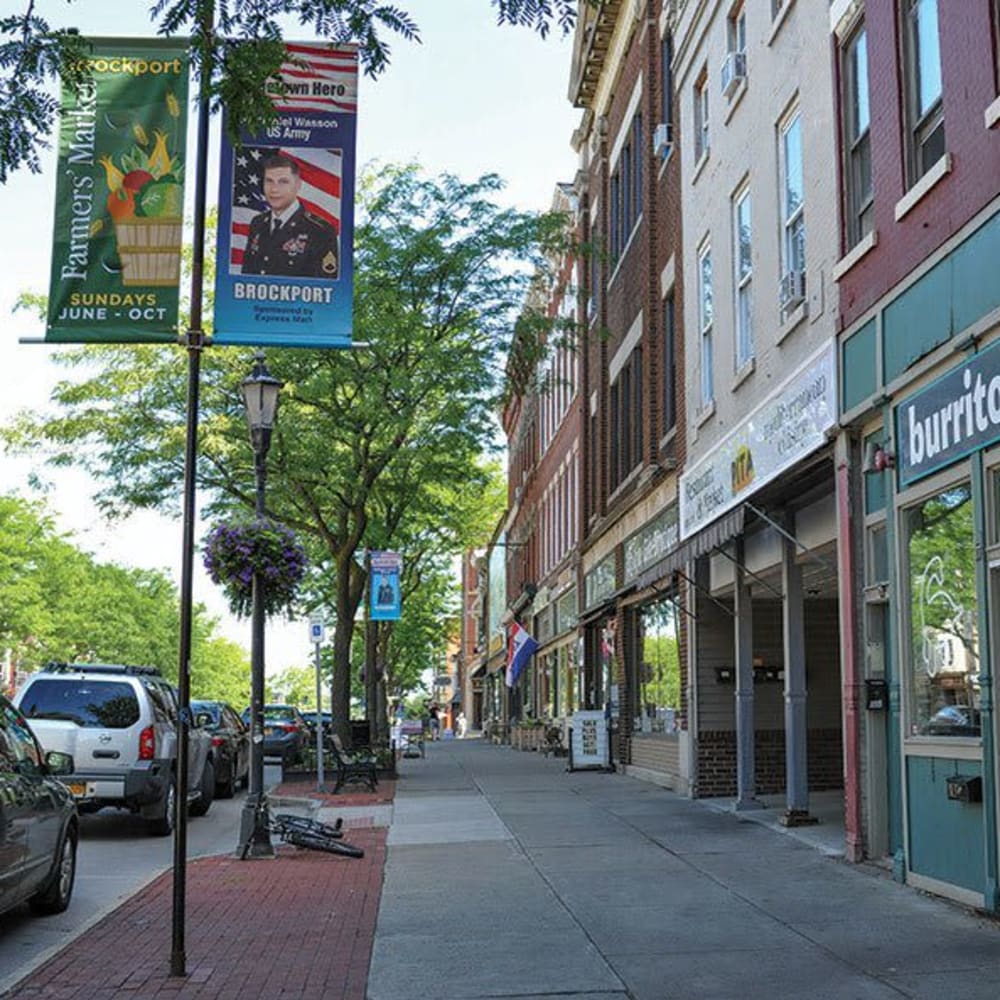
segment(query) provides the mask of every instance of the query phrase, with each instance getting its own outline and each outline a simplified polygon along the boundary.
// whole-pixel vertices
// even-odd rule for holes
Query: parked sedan
[[[287,767],[299,761],[302,756],[302,751],[308,739],[308,726],[302,715],[295,706],[284,704],[265,704],[264,709],[264,731],[263,752],[264,756],[281,757],[283,764]],[[250,709],[246,708],[242,716],[243,722],[249,725]]]
[[[247,727],[233,709],[226,702],[198,700],[190,702],[195,719],[205,726],[211,735],[212,745],[215,749],[215,795],[219,798],[231,798],[238,787],[246,785],[249,771],[249,736]]]
[[[75,877],[78,828],[77,812],[72,794],[55,776],[73,774],[74,764],[72,756],[54,751],[44,754],[22,713],[0,695],[0,913],[26,901],[37,914],[61,913],[69,905]]]

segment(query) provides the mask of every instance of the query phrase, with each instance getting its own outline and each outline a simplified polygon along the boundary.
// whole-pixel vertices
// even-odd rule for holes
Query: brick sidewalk
[[[394,799],[397,779],[380,778],[375,793],[364,790],[358,790],[356,785],[335,795],[330,792],[323,793],[316,791],[315,780],[307,781],[286,780],[268,793],[273,797],[309,798],[316,801],[325,807],[376,805],[389,803]],[[333,779],[326,783],[332,788]]]
[[[241,861],[225,856],[190,861],[187,869],[186,978],[170,978],[172,879],[169,871],[86,932],[6,993],[3,1000],[144,1000],[150,998],[245,1000],[292,998],[299,1000],[364,1000],[385,864],[386,829],[352,829],[349,839],[366,850],[363,860],[281,846],[275,861]]]

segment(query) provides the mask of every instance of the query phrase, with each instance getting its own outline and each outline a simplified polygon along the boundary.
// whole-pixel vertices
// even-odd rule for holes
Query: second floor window
[[[611,422],[610,461],[610,486],[613,491],[641,461],[643,444],[643,412],[642,357],[641,348],[637,347],[632,352],[610,386]]]
[[[672,37],[669,32],[662,38],[660,51],[661,59],[661,122],[670,125],[672,121]]]
[[[904,18],[903,28],[908,134],[907,139],[909,184],[913,184],[946,153],[942,99],[942,83],[938,26],[938,0],[904,0],[902,7]]]
[[[663,360],[662,364],[664,393],[663,400],[663,434],[667,433],[676,426],[676,347],[675,302],[672,292],[664,301],[663,348]]]
[[[742,370],[754,357],[752,318],[752,243],[751,202],[749,189],[745,186],[735,197],[733,206],[734,248],[735,325],[735,366],[737,371]]]
[[[781,179],[782,201],[781,205],[783,236],[782,245],[782,268],[784,273],[794,272],[805,273],[805,240],[803,162],[800,114],[797,109],[780,127]]]
[[[867,60],[867,38],[865,28],[862,23],[849,36],[842,49],[842,115],[843,121],[845,194],[844,199],[847,247],[853,247],[872,230],[874,216],[871,159],[870,118]]]
[[[711,246],[705,245],[699,253],[698,266],[699,317],[701,378],[700,382],[701,398],[701,408],[705,410],[714,400],[712,326],[713,320],[712,275]]]

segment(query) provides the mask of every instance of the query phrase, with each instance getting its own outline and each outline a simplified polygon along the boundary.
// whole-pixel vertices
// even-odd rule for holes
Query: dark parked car
[[[315,733],[317,721],[317,712],[314,710],[301,712],[310,730],[313,738],[315,737]],[[324,735],[328,735],[332,733],[332,713],[328,711],[322,711],[322,726]]]
[[[55,775],[70,775],[74,769],[72,756],[54,751],[45,755],[21,712],[0,695],[0,913],[26,901],[37,914],[61,913],[69,905],[75,877],[78,821],[73,795]]]
[[[295,706],[284,704],[264,704],[264,735],[263,750],[264,756],[280,756],[285,767],[301,761],[302,752],[308,741],[308,725],[300,712]],[[250,711],[249,707],[242,713],[242,720],[249,726]]]
[[[212,745],[215,749],[215,796],[221,798],[231,798],[238,787],[246,786],[249,769],[249,734],[246,726],[229,704],[218,701],[195,700],[190,703],[194,717],[210,732]]]

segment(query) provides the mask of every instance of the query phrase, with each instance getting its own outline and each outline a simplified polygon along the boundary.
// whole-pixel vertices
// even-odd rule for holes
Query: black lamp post
[[[241,819],[240,845],[249,844],[248,857],[255,858],[273,857],[275,853],[271,842],[264,812],[258,808],[263,795],[264,620],[263,581],[255,571],[252,582],[251,710],[250,716],[251,734],[250,784]],[[267,371],[263,351],[257,351],[253,371],[241,384],[241,388],[255,457],[256,491],[255,511],[258,518],[265,517],[265,488],[266,458],[276,417],[279,391],[283,383]]]

